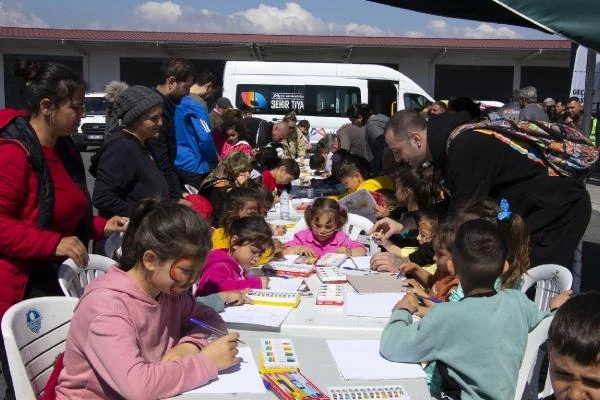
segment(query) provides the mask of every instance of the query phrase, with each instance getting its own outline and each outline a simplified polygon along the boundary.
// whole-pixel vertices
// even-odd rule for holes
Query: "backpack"
[[[563,124],[540,121],[524,121],[516,122],[504,119],[493,121],[480,121],[459,125],[449,136],[446,145],[446,153],[448,152],[451,142],[461,133],[469,130],[489,135],[507,144],[514,149],[547,169],[549,176],[567,176],[582,179],[590,174],[599,157],[598,150],[584,134],[575,128]]]

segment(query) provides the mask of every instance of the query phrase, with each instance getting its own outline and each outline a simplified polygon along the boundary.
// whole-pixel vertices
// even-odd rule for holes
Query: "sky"
[[[13,1],[0,1],[0,26],[42,27],[84,29],[244,33],[316,35],[429,37],[527,39],[561,39],[557,36],[547,35],[532,29],[447,18],[412,12],[364,0],[309,0],[287,1],[265,0],[229,0],[211,1],[174,0],[162,1],[124,0],[17,0]]]

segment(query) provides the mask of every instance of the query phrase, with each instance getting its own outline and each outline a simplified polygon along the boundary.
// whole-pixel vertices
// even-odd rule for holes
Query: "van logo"
[[[256,92],[241,92],[241,96],[243,103],[249,107],[260,109],[266,109],[268,105],[267,106],[267,101],[263,94]]]

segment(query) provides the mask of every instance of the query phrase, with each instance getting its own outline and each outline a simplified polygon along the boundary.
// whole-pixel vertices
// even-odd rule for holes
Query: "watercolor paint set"
[[[327,253],[319,257],[315,265],[318,267],[339,267],[349,257],[345,254],[339,253]]]
[[[299,369],[298,357],[291,339],[269,338],[271,339],[260,339],[260,369],[261,373],[283,372],[294,371]]]
[[[320,286],[316,299],[316,305],[344,305],[344,285],[340,284],[325,284]]]
[[[348,282],[347,281],[346,273],[345,275],[339,268],[321,267],[317,267],[316,270],[317,275],[321,282],[325,284],[339,284]]]
[[[291,371],[293,372],[271,373],[262,375],[265,386],[275,394],[279,399],[284,400],[329,400],[330,398],[305,376],[298,371]]]
[[[273,261],[263,266],[264,273],[280,276],[307,277],[315,272],[315,266],[308,264],[297,264],[293,262],[285,261]]]
[[[387,399],[410,400],[410,398],[406,390],[401,385],[392,385],[388,386],[367,386],[345,387],[328,387],[328,390],[331,400],[340,400]]]
[[[296,291],[292,292],[290,291],[279,291],[264,289],[253,289],[245,294],[252,300],[254,304],[261,305],[282,306],[296,308],[301,300],[300,294]]]

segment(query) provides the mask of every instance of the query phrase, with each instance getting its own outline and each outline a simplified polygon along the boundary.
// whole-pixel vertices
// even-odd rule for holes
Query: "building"
[[[22,57],[63,62],[82,72],[92,91],[101,91],[106,83],[114,79],[124,80],[131,84],[153,85],[160,80],[158,67],[166,57],[181,56],[192,60],[199,69],[208,68],[221,72],[226,60],[293,61],[367,63],[383,64],[399,70],[414,80],[435,98],[442,99],[452,96],[467,96],[479,99],[506,101],[514,88],[530,85],[537,87],[540,97],[568,97],[571,75],[571,41],[563,40],[460,39],[387,37],[306,36],[203,33],[84,30],[0,27],[0,51],[2,55],[0,66],[0,107],[19,107],[21,84],[12,77],[11,67],[16,59]]]

